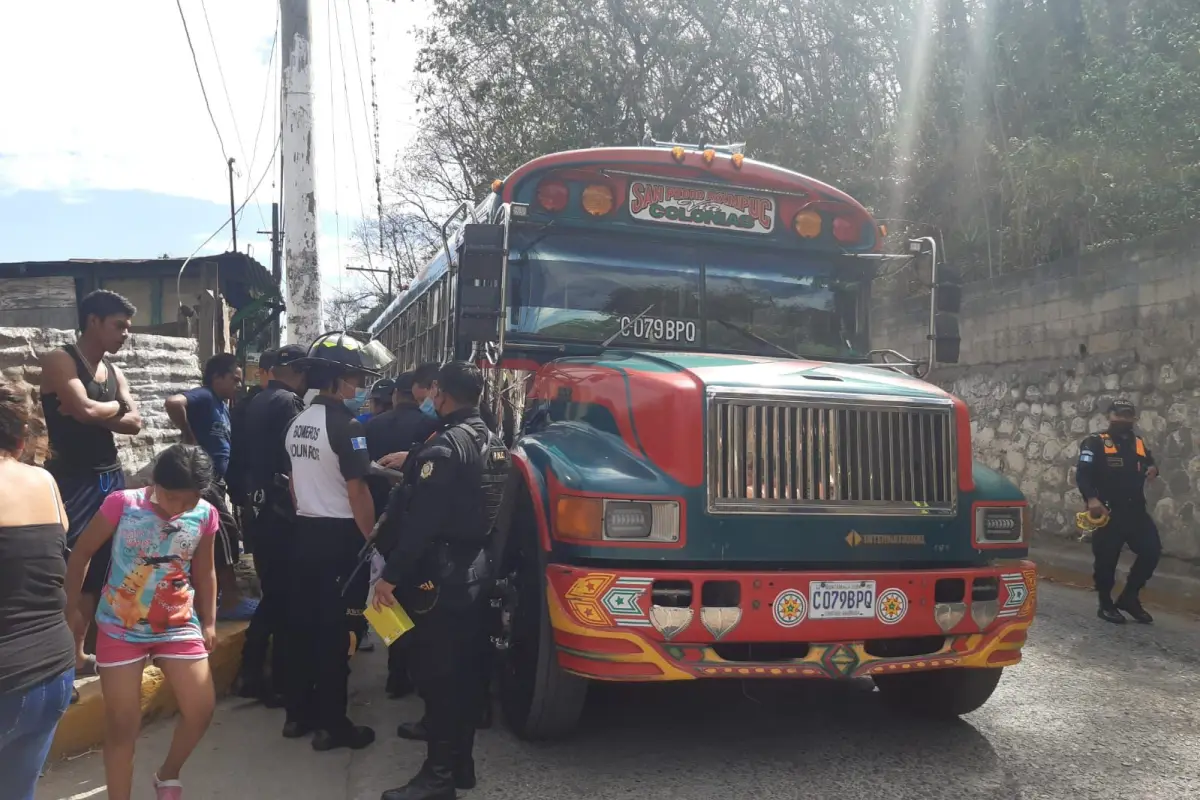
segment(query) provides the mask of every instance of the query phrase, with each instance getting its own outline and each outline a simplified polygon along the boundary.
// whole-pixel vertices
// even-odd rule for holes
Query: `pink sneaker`
[[[156,800],[182,800],[183,794],[181,781],[176,780],[160,781],[155,774],[154,781],[156,796]]]

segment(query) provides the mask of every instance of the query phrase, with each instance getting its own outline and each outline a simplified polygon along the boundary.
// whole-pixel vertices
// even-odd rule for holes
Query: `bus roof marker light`
[[[704,150],[702,154],[702,159],[706,165],[711,165],[715,159],[716,151],[710,148]]]
[[[553,180],[545,180],[538,185],[536,193],[538,204],[548,212],[555,213],[561,212],[566,208],[569,197],[569,190],[565,183]]]
[[[611,212],[615,206],[615,199],[612,189],[604,184],[590,184],[582,191],[581,204],[584,210],[589,214],[597,217],[604,216]]]
[[[676,162],[682,163],[685,156],[685,149],[681,146],[677,145],[672,148],[671,152],[673,157]]]
[[[491,189],[493,193],[500,193],[504,185],[502,180],[496,179],[491,184]]]
[[[739,152],[734,152],[731,157],[732,164],[735,169],[741,169],[743,164],[744,157],[743,153]]]
[[[796,234],[803,238],[810,239],[816,238],[820,235],[822,227],[822,220],[820,214],[812,210],[803,210],[796,214],[793,221],[793,228]]]
[[[847,216],[839,216],[834,219],[832,228],[835,239],[839,242],[845,244],[852,244],[858,242],[861,235],[861,223],[853,217]]]

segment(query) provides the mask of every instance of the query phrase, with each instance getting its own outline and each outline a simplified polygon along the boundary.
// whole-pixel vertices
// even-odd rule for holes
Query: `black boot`
[[[426,760],[418,774],[403,787],[385,791],[380,800],[456,800],[457,796],[453,766],[454,760],[454,748],[452,742],[433,741],[428,744]]]
[[[375,741],[375,732],[368,726],[356,726],[347,721],[346,725],[335,730],[318,730],[313,737],[312,747],[315,751],[322,752],[345,747],[354,750],[364,749]]]
[[[288,718],[285,722],[282,732],[283,737],[291,739],[301,738],[313,732],[314,728],[311,724],[304,720]]]
[[[1101,593],[1099,600],[1099,608],[1097,616],[1101,619],[1114,624],[1124,624],[1126,621],[1125,617],[1118,611],[1109,594],[1105,593]]]
[[[425,719],[423,718],[415,723],[401,723],[397,728],[397,736],[403,739],[414,741],[427,741],[427,729]]]
[[[477,781],[473,757],[474,729],[469,729],[456,739],[454,751],[453,773],[455,788],[461,790],[469,790],[475,788]]]
[[[1153,624],[1153,617],[1142,607],[1136,591],[1131,592],[1127,588],[1118,598],[1115,604],[1116,608],[1126,612],[1137,622],[1143,624]]]

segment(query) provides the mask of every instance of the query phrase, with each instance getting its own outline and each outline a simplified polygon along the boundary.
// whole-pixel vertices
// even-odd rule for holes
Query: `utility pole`
[[[271,238],[271,270],[274,285],[279,292],[282,299],[282,240],[280,226],[280,207],[278,202],[272,202],[272,210],[271,231],[258,231],[259,234],[269,234]],[[272,320],[271,346],[276,347],[280,344],[280,330],[279,317],[277,316]]]
[[[321,332],[322,319],[320,274],[317,246],[318,221],[316,196],[312,76],[310,0],[280,0],[282,46],[282,86],[284,110],[282,119],[283,193],[287,225],[284,234],[285,243],[287,296],[287,342],[307,347]]]
[[[347,271],[352,271],[365,273],[382,274],[387,275],[387,300],[390,302],[393,298],[393,274],[391,269],[381,269],[357,267],[346,267]]]
[[[237,242],[236,213],[236,209],[234,187],[234,171],[233,166],[235,162],[234,158],[230,157],[227,164],[228,168],[228,172],[230,199],[231,227],[232,231],[232,248],[233,252],[238,252]]]

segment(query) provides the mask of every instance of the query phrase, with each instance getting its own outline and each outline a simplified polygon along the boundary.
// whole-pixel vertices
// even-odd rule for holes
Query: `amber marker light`
[[[603,184],[591,184],[584,189],[581,198],[581,205],[586,212],[593,216],[604,216],[611,212],[615,206],[615,201],[612,189],[608,186]]]
[[[712,149],[705,149],[702,154],[702,158],[705,164],[711,166],[715,158],[716,152]]]
[[[683,147],[679,146],[674,146],[671,151],[673,157],[675,161],[682,163],[684,159],[685,155],[685,151]]]
[[[806,210],[796,214],[793,221],[793,227],[796,234],[803,238],[811,239],[819,236],[822,228],[822,220],[820,214],[812,210]]]
[[[599,541],[603,539],[603,503],[602,499],[568,496],[558,498],[556,507],[555,536],[561,538]]]
[[[731,157],[732,164],[735,169],[741,169],[744,161],[744,155],[741,153],[734,153]]]
[[[503,187],[503,181],[496,178],[491,184],[491,190],[495,193],[500,193]]]

